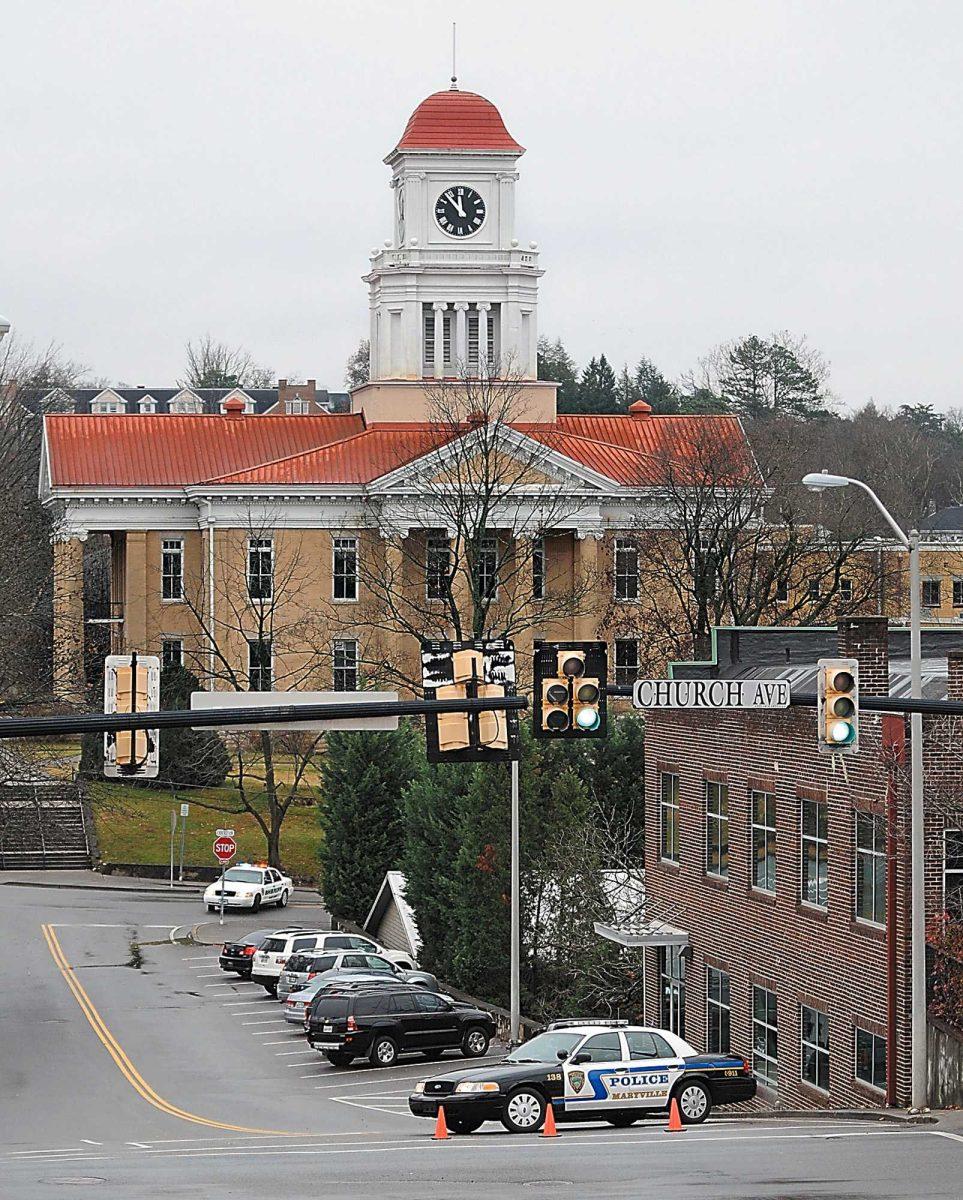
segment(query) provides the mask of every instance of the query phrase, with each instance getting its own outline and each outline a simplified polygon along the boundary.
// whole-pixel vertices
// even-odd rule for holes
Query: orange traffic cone
[[[447,1127],[443,1106],[439,1104],[436,1121],[435,1129],[432,1140],[448,1140],[450,1136]]]
[[[674,1096],[671,1101],[669,1121],[664,1130],[666,1132],[684,1132],[685,1128],[681,1121],[677,1100]]]
[[[554,1138],[559,1136],[557,1131],[553,1105],[550,1100],[547,1104],[545,1119],[539,1136],[545,1138]]]

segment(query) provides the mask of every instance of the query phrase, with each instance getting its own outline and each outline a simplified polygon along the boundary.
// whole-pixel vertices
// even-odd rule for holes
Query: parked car
[[[253,959],[256,951],[268,937],[281,931],[265,929],[254,931],[237,940],[224,943],[218,958],[220,968],[225,971],[234,972],[244,979],[250,979],[252,971]]]
[[[304,939],[299,939],[298,944],[271,945],[265,944],[256,952],[252,976],[253,980],[262,984],[270,994],[276,995],[279,983],[279,977],[289,957],[297,951],[313,950],[319,955],[326,952],[359,951],[375,954],[388,959],[404,969],[412,969],[415,965],[409,956],[401,952],[388,950],[366,937],[335,932],[319,931],[305,931]],[[313,936],[306,936],[308,932]]]
[[[285,1019],[293,1023],[300,1021],[306,1034],[308,1030],[311,1008],[317,997],[368,991],[383,987],[408,989],[414,991],[424,990],[423,986],[415,983],[399,983],[394,977],[374,974],[368,975],[352,972],[329,972],[312,980],[303,987],[290,993],[285,1000],[283,1010]]]
[[[408,1101],[413,1115],[434,1118],[443,1106],[448,1128],[457,1133],[472,1133],[488,1120],[499,1120],[510,1133],[534,1132],[542,1126],[549,1103],[558,1121],[602,1121],[619,1128],[630,1126],[649,1112],[665,1112],[674,1098],[684,1125],[704,1122],[713,1105],[746,1102],[755,1096],[756,1083],[747,1060],[739,1054],[701,1054],[670,1030],[633,1026],[624,1021],[574,1020],[557,1022],[501,1060],[484,1067],[454,1071],[418,1083]]]
[[[293,880],[273,868],[257,866],[245,863],[230,867],[223,875],[223,900],[225,908],[247,908],[256,913],[265,905],[274,905],[280,908],[285,908],[294,889]],[[215,911],[221,904],[222,881],[220,877],[205,890],[203,898],[209,912]]]
[[[339,975],[384,975],[398,982],[415,983],[434,991],[438,991],[438,980],[432,973],[419,970],[406,970],[383,955],[356,951],[326,951],[322,954],[307,952],[292,954],[278,978],[277,996],[279,1000],[286,1000],[289,995],[319,975],[335,973]]]
[[[268,937],[255,952],[252,967],[251,980],[262,985],[269,994],[276,995],[280,973],[291,955],[299,951],[314,950],[325,936],[327,931],[321,930],[280,930]]]
[[[403,1053],[419,1052],[430,1057],[439,1056],[447,1049],[458,1049],[465,1057],[479,1057],[486,1054],[495,1031],[495,1023],[491,1014],[479,1008],[433,993],[403,985],[360,989],[354,992],[320,993],[312,1004],[308,1021],[308,1041],[334,1065],[347,1066],[355,1057],[368,1057],[374,1066],[392,1066]]]

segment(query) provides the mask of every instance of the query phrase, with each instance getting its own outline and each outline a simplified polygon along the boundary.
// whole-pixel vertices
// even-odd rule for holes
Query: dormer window
[[[156,401],[149,395],[138,400],[138,409],[141,414],[152,414],[156,413]]]
[[[106,414],[125,413],[127,409],[126,402],[114,392],[108,391],[97,396],[91,402],[89,411],[93,414]]]
[[[203,412],[203,403],[200,397],[189,391],[184,391],[172,398],[169,403],[169,412],[176,414],[197,414]]]
[[[289,415],[306,415],[309,411],[309,401],[300,397],[295,397],[285,402],[285,412]]]
[[[219,410],[222,414],[225,413],[228,401],[235,400],[240,400],[243,404],[243,413],[252,413],[256,410],[253,399],[239,389],[233,390],[220,401],[219,406]]]

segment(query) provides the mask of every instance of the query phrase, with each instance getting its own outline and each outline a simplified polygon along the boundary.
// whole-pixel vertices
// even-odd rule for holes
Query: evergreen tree
[[[619,410],[617,376],[603,353],[597,358],[592,358],[582,374],[579,384],[577,406],[571,410],[586,413],[613,413]]]
[[[402,724],[396,732],[333,732],[327,736],[327,752],[321,764],[321,800],[320,817],[323,839],[319,854],[322,876],[322,889],[327,907],[336,917],[361,923],[368,913],[387,870],[400,867],[403,854],[401,796],[421,769],[422,757],[419,738],[410,726]]]
[[[637,397],[642,399],[651,406],[655,414],[671,414],[680,412],[680,396],[677,388],[665,378],[661,371],[649,359],[642,357],[634,372],[634,385]]]
[[[767,339],[752,335],[722,348],[719,354],[719,392],[738,413],[751,419],[777,415],[803,419],[826,416],[829,397],[823,386],[828,370],[821,357],[806,346],[804,339],[794,339],[786,332]]]
[[[577,366],[558,338],[553,344],[546,336],[541,336],[538,341],[537,360],[537,379],[552,381],[560,384],[557,396],[559,411],[574,411],[570,406],[577,402],[578,390]]]

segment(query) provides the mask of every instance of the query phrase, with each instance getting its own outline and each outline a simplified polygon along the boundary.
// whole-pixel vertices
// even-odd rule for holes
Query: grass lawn
[[[191,790],[192,794],[182,793],[173,801],[170,793],[140,788],[122,783],[97,782],[90,785],[91,802],[96,823],[100,856],[104,861],[155,864],[168,864],[170,849],[170,815],[173,807],[178,811],[181,799],[234,804],[237,792],[229,787]],[[211,849],[217,827],[235,829],[239,861],[259,861],[266,856],[264,835],[251,815],[215,811],[191,802],[185,841],[185,863],[192,865],[216,865]],[[284,869],[292,875],[313,879],[317,877],[317,854],[321,836],[314,804],[292,807],[285,819],[281,833],[281,858]],[[180,816],[175,841],[175,860],[179,856]]]

